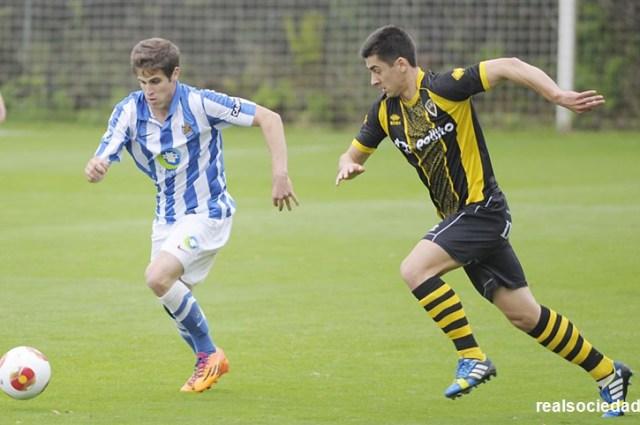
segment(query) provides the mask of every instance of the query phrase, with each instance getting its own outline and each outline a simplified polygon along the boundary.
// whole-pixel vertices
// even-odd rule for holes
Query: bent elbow
[[[270,111],[271,113],[271,119],[274,123],[278,124],[282,124],[283,122],[281,115],[278,112],[274,111]]]
[[[521,66],[525,64],[525,62],[520,59],[519,58],[514,56],[514,57],[505,58],[508,66],[511,67],[516,68]]]
[[[263,127],[268,128],[272,128],[283,127],[283,121],[281,115],[277,112],[267,109],[264,118],[263,123]]]

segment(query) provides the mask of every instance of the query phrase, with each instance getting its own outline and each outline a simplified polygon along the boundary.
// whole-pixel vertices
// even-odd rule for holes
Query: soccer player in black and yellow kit
[[[610,403],[624,401],[632,372],[622,362],[615,362],[593,347],[569,319],[538,303],[529,289],[521,266],[508,238],[511,227],[511,217],[507,202],[495,179],[483,133],[470,98],[507,80],[532,89],[549,101],[578,113],[589,111],[603,104],[605,99],[594,91],[577,92],[560,89],[543,71],[516,58],[496,59],[442,73],[425,72],[417,66],[415,45],[409,35],[399,27],[387,26],[374,31],[363,44],[361,54],[371,75],[371,84],[383,91],[369,111],[359,133],[340,159],[336,183],[356,177],[365,171],[363,165],[384,138],[388,137],[412,166],[426,187],[442,221],[427,232],[403,261],[400,269],[402,277],[427,313],[453,342],[459,356],[455,380],[445,391],[445,397],[456,398],[496,375],[496,368],[477,343],[457,293],[441,277],[447,272],[462,266],[478,291],[500,309],[514,326],[527,333],[548,349],[587,371],[598,383],[602,399]],[[613,406],[604,416],[622,416],[623,408]]]

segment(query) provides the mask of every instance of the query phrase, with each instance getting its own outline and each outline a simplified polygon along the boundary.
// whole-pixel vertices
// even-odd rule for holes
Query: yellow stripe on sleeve
[[[353,147],[354,147],[360,151],[367,154],[372,154],[376,149],[364,145],[354,138],[351,143]]]
[[[487,91],[491,89],[491,87],[488,80],[486,69],[486,64],[484,61],[479,63],[479,69],[480,77],[484,90]]]

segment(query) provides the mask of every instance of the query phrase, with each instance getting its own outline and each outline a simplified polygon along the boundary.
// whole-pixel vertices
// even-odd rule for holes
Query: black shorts
[[[527,286],[525,275],[521,265],[508,240],[512,220],[506,200],[502,193],[497,193],[484,202],[471,204],[446,218],[427,233],[423,239],[429,240],[439,245],[455,260],[463,265],[464,270],[480,294],[491,301],[495,290],[499,286],[514,289]]]

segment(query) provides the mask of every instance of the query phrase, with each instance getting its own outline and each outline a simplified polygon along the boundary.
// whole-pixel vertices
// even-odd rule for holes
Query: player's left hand
[[[584,92],[564,91],[559,97],[558,104],[578,114],[590,111],[604,104],[605,102],[604,96],[599,94],[594,90],[589,90]]]
[[[272,198],[273,204],[281,212],[286,205],[287,210],[291,211],[294,203],[297,207],[299,204],[297,198],[293,190],[292,182],[287,175],[280,175],[276,176],[273,176],[272,185]]]

